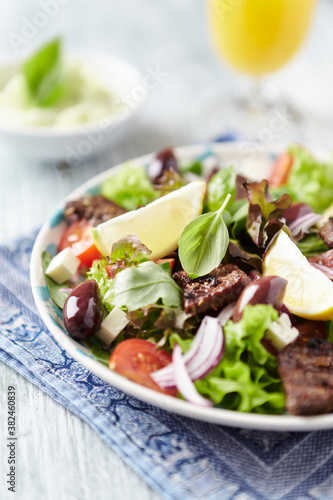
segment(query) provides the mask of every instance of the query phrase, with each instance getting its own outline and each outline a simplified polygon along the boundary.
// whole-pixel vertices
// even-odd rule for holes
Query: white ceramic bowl
[[[44,250],[55,252],[61,235],[66,225],[63,218],[63,210],[66,199],[52,217],[43,226],[37,238],[33,251],[31,261],[31,284],[35,300],[40,313],[45,323],[60,345],[66,349],[70,355],[95,374],[117,388],[131,395],[161,408],[186,416],[209,422],[225,425],[263,430],[290,431],[303,431],[333,428],[333,414],[309,417],[299,417],[287,415],[276,416],[237,412],[216,408],[203,408],[179,399],[164,395],[137,384],[112,371],[92,357],[84,345],[72,339],[64,330],[61,316],[49,297],[41,266],[41,255]],[[276,147],[265,150],[259,146],[254,145],[249,158],[249,150],[244,148],[244,144],[231,143],[227,144],[204,145],[179,148],[175,150],[177,158],[184,162],[204,157],[212,153],[218,155],[224,164],[231,164],[237,165],[241,172],[254,179],[260,180],[267,175],[272,164],[272,160],[281,149]],[[96,194],[99,186],[105,179],[115,174],[122,166],[120,165],[98,175],[74,191],[67,199],[75,199],[86,194]],[[141,165],[147,164],[152,155],[148,155],[134,160],[132,164]]]
[[[60,129],[50,126],[12,126],[0,123],[0,141],[18,155],[29,159],[54,161],[65,161],[72,164],[80,162],[88,156],[97,154],[107,149],[122,135],[127,131],[137,113],[141,108],[146,98],[147,93],[142,85],[142,75],[134,66],[116,57],[105,54],[89,52],[73,51],[68,54],[68,59],[73,59],[89,65],[110,85],[110,90],[124,105],[119,113],[108,116],[100,120],[64,129]],[[19,60],[0,63],[0,89],[2,89],[11,76],[15,74],[21,61]]]

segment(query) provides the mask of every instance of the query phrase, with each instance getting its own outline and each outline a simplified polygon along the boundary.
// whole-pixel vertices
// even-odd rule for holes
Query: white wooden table
[[[52,35],[61,34],[69,47],[84,47],[113,53],[131,61],[144,71],[145,66],[158,66],[169,75],[151,94],[147,105],[131,133],[116,144],[108,154],[101,158],[88,161],[75,169],[63,171],[54,165],[37,164],[18,157],[19,152],[7,151],[0,145],[0,241],[6,242],[10,238],[38,227],[68,193],[93,175],[128,158],[159,149],[167,145],[178,145],[203,141],[237,126],[229,101],[233,91],[238,89],[240,79],[221,64],[211,49],[205,25],[204,7],[199,0],[171,0],[167,2],[124,0],[120,2],[73,0],[62,6],[55,1],[59,8],[43,27],[38,28],[24,48],[27,52]],[[9,385],[16,386],[18,425],[18,478],[16,498],[23,500],[37,500],[134,499],[153,500],[158,496],[122,462],[120,458],[107,447],[91,428],[5,365],[0,364],[0,380],[1,394],[0,419],[4,410],[5,389]],[[274,79],[281,91],[304,110],[305,118],[298,127],[289,126],[274,135],[274,142],[301,140],[314,147],[333,148],[333,71],[331,25],[333,17],[333,1],[322,0],[312,34],[298,58]],[[0,56],[13,56],[13,34],[19,34],[41,8],[38,0],[2,0],[0,21]],[[0,498],[4,500],[15,497],[4,488],[6,465],[3,458],[0,463]],[[225,105],[225,112],[218,116],[212,112],[218,102]],[[251,128],[251,136],[258,137],[261,129]]]

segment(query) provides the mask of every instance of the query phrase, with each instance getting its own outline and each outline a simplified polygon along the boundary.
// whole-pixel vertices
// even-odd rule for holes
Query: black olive
[[[179,170],[177,160],[174,155],[172,149],[164,149],[158,153],[154,159],[150,163],[148,169],[148,175],[152,182],[157,183],[158,181],[163,175],[166,171],[170,171],[172,170],[179,173]]]
[[[63,310],[63,320],[65,328],[71,337],[77,340],[87,340],[99,330],[103,319],[103,306],[99,289],[96,280],[88,280],[77,286],[70,294],[67,298]]]

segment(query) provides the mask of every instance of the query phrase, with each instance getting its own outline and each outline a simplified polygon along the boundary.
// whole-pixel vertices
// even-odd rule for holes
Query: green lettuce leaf
[[[130,267],[120,272],[113,281],[109,291],[104,297],[111,305],[119,307],[126,307],[128,311],[133,311],[159,302],[168,307],[183,307],[182,294],[182,290],[171,277],[170,275],[154,262],[148,261],[140,264],[136,267]]]
[[[307,203],[312,207],[314,211],[320,213],[332,203],[333,183],[333,162],[323,163],[318,161],[304,148],[294,146],[288,150],[293,155],[294,159],[288,182],[288,188],[292,191],[292,196],[295,201],[301,201]]]
[[[86,279],[94,279],[96,280],[100,290],[104,305],[109,312],[113,309],[113,305],[108,302],[103,298],[112,286],[112,281],[109,277],[105,267],[109,263],[104,259],[99,260],[94,260],[91,267],[86,275]]]
[[[178,333],[174,333],[170,335],[169,340],[170,346],[173,350],[173,348],[176,343],[181,346],[182,352],[184,355],[190,348],[193,338],[189,338],[185,339],[181,337]]]
[[[225,326],[226,347],[224,355],[218,366],[204,379],[196,381],[196,387],[201,394],[207,395],[216,403],[225,408],[245,412],[268,413],[281,414],[285,409],[285,399],[281,381],[277,375],[277,360],[262,346],[261,341],[272,322],[277,320],[279,314],[271,305],[249,305],[244,308],[242,319],[236,323],[230,320]]]
[[[158,198],[159,194],[154,189],[147,175],[144,167],[137,167],[129,164],[124,167],[115,175],[105,180],[101,187],[101,194],[107,198],[128,210],[134,210],[141,206],[145,206],[150,202]]]

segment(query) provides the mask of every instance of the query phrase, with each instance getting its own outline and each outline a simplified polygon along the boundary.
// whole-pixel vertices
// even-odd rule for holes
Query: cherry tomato
[[[91,231],[92,227],[87,220],[81,219],[70,224],[64,232],[60,240],[59,247],[59,252],[68,247],[70,247],[73,252],[81,261],[81,266],[86,266],[91,267],[93,260],[100,258],[100,254],[94,243]]]
[[[173,258],[166,258],[162,259],[158,259],[154,261],[156,264],[160,265],[164,263],[164,262],[168,262],[170,265],[171,273],[172,273],[175,262],[175,259]]]
[[[116,276],[118,271],[124,269],[125,269],[125,267],[124,263],[120,261],[121,262],[117,262],[105,266],[105,269],[107,273],[109,278],[114,279],[115,279]]]
[[[287,183],[291,168],[292,168],[294,157],[290,154],[286,152],[279,155],[275,161],[272,171],[269,178],[269,185],[272,187],[278,187],[283,185]]]
[[[177,389],[163,389],[154,382],[150,376],[151,373],[160,369],[169,364],[172,360],[171,355],[165,351],[159,350],[149,341],[141,339],[128,339],[118,344],[109,359],[109,368],[131,380],[139,384],[165,394],[173,396],[177,395]]]

